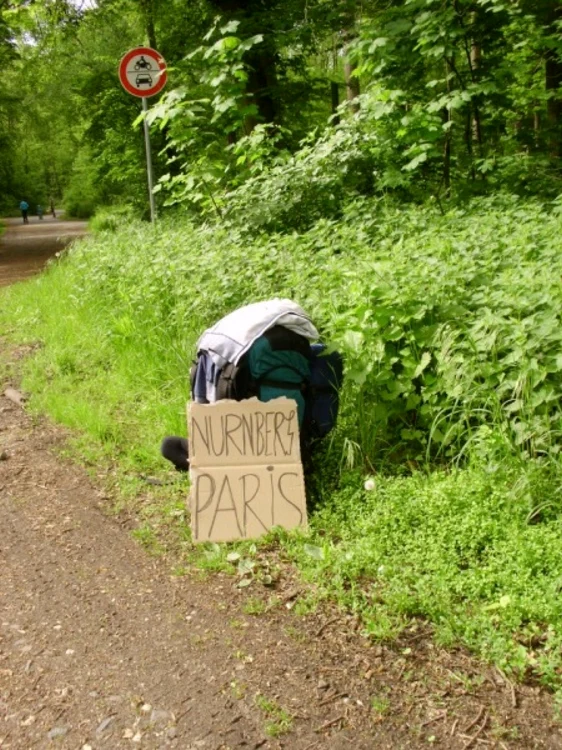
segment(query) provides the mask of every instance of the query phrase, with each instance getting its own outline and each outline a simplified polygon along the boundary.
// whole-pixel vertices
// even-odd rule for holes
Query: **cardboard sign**
[[[275,525],[290,529],[307,524],[303,471],[300,456],[299,434],[296,401],[285,398],[279,398],[266,403],[253,399],[241,401],[221,401],[214,404],[189,404],[188,411],[191,490],[190,501],[192,535],[195,542],[212,541],[219,542],[260,537]]]

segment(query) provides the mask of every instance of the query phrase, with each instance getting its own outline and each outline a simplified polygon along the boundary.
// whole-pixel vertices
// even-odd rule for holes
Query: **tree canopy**
[[[117,76],[118,61],[129,48],[148,43],[163,54],[170,70],[167,90],[149,102],[159,203],[222,217],[234,205],[250,208],[264,175],[274,178],[273,202],[291,185],[307,206],[290,223],[294,226],[339,211],[343,202],[356,195],[396,194],[400,199],[422,200],[432,195],[439,201],[501,189],[548,195],[559,194],[562,151],[562,9],[557,0],[394,0],[384,3],[373,0],[277,0],[266,4],[253,0],[87,0],[0,0],[0,60],[4,71],[0,91],[0,204],[10,212],[24,195],[31,202],[63,201],[72,214],[87,215],[103,204],[129,203],[144,208],[146,201],[143,144],[139,124],[140,102],[121,90]]]

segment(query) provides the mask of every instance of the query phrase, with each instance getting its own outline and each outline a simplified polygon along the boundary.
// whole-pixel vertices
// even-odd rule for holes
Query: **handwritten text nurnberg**
[[[193,454],[199,456],[205,453],[210,456],[221,457],[246,457],[247,459],[261,457],[288,457],[293,455],[296,439],[298,443],[298,429],[295,409],[287,413],[275,409],[245,414],[226,413],[214,419],[206,415],[203,420],[193,417],[191,421],[191,441]]]

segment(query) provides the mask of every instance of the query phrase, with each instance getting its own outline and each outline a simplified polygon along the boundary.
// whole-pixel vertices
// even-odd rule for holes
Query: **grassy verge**
[[[234,226],[161,225],[157,228],[134,224],[85,240],[41,277],[0,294],[0,328],[18,342],[39,340],[44,344],[26,364],[24,386],[32,395],[31,406],[72,427],[81,438],[80,449],[92,464],[110,459],[124,478],[144,472],[170,477],[157,452],[163,434],[184,433],[189,364],[198,334],[222,314],[248,301],[275,295],[296,298],[318,321],[325,338],[337,344],[347,359],[340,425],[318,458],[309,534],[277,534],[274,539],[314,585],[319,596],[333,597],[361,614],[367,632],[375,639],[391,638],[424,618],[441,644],[463,643],[518,677],[535,675],[554,690],[562,686],[562,472],[559,458],[562,372],[560,212],[509,201],[478,204],[443,216],[419,208],[399,211],[381,206],[356,206],[339,223],[321,222],[306,234],[249,236]],[[138,534],[144,543],[158,551],[158,524],[173,517],[189,544],[178,487],[162,488]],[[214,546],[200,552],[207,568],[226,566],[229,548]],[[256,554],[249,545],[240,546],[244,559]]]

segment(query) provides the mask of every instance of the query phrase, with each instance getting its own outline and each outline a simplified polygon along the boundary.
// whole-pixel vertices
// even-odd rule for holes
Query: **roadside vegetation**
[[[75,429],[82,456],[94,466],[108,460],[121,479],[142,474],[169,476],[157,451],[162,435],[184,433],[189,366],[200,331],[237,306],[272,296],[290,296],[310,313],[326,341],[344,353],[346,370],[338,427],[318,452],[310,493],[310,530],[305,534],[275,534],[269,541],[295,562],[318,596],[332,597],[360,615],[365,631],[374,639],[395,638],[406,629],[426,627],[441,644],[463,644],[517,678],[534,678],[553,690],[562,691],[562,429],[561,394],[562,78],[559,7],[555,2],[407,2],[403,4],[297,2],[260,5],[201,1],[190,25],[177,22],[185,3],[143,3],[143,14],[132,3],[105,0],[92,10],[41,16],[37,45],[26,45],[31,25],[27,3],[18,4],[20,45],[0,40],[0,52],[10,64],[10,86],[19,92],[24,62],[52,55],[42,74],[60,82],[68,74],[74,82],[56,99],[36,99],[43,116],[56,100],[61,136],[48,164],[34,162],[45,192],[53,191],[75,215],[92,215],[93,236],[78,243],[39,278],[1,293],[0,325],[14,341],[42,343],[25,365],[24,388],[32,394],[30,406]],[[142,31],[173,65],[173,84],[147,114],[155,142],[159,220],[155,228],[136,219],[145,203],[140,132],[130,128],[139,111],[114,82],[118,58]],[[206,568],[241,566],[246,580],[261,580],[253,560],[257,547],[205,547]],[[6,139],[0,145],[9,158],[11,204],[28,185],[20,139]],[[180,515],[177,483],[161,488],[161,505]],[[156,552],[159,548],[157,524],[149,519],[136,535]],[[280,733],[290,718],[263,704]],[[191,552],[188,530],[182,526],[187,566]],[[10,115],[12,102],[0,100],[0,118]],[[102,56],[94,43],[100,34],[109,40]]]
[[[375,638],[394,637],[420,617],[429,621],[437,639],[445,644],[463,643],[520,677],[532,673],[557,688],[562,665],[561,486],[559,390],[561,386],[560,325],[562,260],[558,249],[562,218],[557,202],[548,207],[507,196],[473,202],[471,210],[401,207],[383,201],[350,205],[340,221],[321,221],[302,234],[255,234],[239,227],[163,222],[156,229],[140,223],[101,233],[78,244],[40,278],[8,290],[2,297],[2,323],[17,340],[41,341],[45,344],[27,364],[24,387],[32,393],[32,406],[81,432],[90,446],[117,460],[122,472],[166,472],[157,450],[163,434],[184,432],[188,366],[198,333],[222,314],[251,299],[283,294],[298,299],[318,323],[324,339],[338,347],[346,358],[346,374],[340,423],[316,462],[310,535],[280,538],[320,596],[333,596],[363,616],[365,629]],[[227,552],[211,548],[209,554],[226,565]]]

